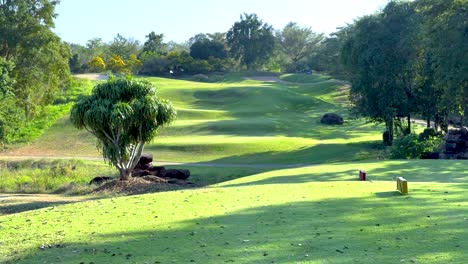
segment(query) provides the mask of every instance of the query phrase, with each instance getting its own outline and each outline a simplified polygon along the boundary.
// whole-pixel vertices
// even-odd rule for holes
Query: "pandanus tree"
[[[174,120],[176,116],[176,112],[170,102],[157,97],[155,88],[148,82],[122,78],[118,79],[111,78],[107,82],[99,84],[94,87],[91,95],[81,97],[72,108],[70,116],[71,122],[79,129],[85,129],[98,138],[98,145],[105,159],[119,170],[121,180],[128,180],[139,159],[145,144],[150,141],[156,136],[159,129]]]

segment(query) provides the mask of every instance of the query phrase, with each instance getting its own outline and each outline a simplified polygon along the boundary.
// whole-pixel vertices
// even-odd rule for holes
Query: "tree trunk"
[[[427,128],[428,128],[432,127],[430,125],[430,121],[429,117],[426,121],[427,123]]]
[[[410,134],[411,132],[411,119],[410,114],[408,114],[407,119],[407,129],[406,133],[407,132],[406,134]]]
[[[463,94],[464,92],[462,101],[463,103],[463,115],[462,122],[461,126],[468,126],[468,83],[466,82],[464,82],[464,87]]]
[[[130,179],[131,177],[131,170],[127,169],[119,169],[120,176],[120,180],[122,181],[126,181]]]
[[[387,132],[388,130],[387,138],[388,146],[391,146],[393,141],[393,137],[394,129],[393,118],[390,119],[386,121],[385,121]]]

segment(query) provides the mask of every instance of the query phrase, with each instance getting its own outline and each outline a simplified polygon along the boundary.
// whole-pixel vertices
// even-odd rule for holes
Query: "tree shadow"
[[[361,197],[329,198],[264,206],[252,200],[253,205],[249,208],[237,210],[228,210],[222,215],[198,216],[198,212],[185,212],[187,219],[176,222],[163,222],[157,218],[150,223],[144,218],[133,216],[118,220],[123,224],[121,232],[105,232],[102,226],[89,223],[85,232],[77,236],[57,242],[45,250],[31,249],[29,254],[11,257],[7,260],[13,263],[40,263],[54,261],[64,263],[177,263],[328,263],[399,263],[403,260],[420,263],[461,263],[468,258],[468,253],[462,248],[466,247],[468,231],[464,218],[468,212],[467,207],[446,208],[421,197],[390,196],[386,195],[377,198],[365,195]],[[65,229],[81,219],[76,219],[57,227],[51,227],[50,234],[60,229]],[[246,197],[232,197],[240,203],[249,202]],[[208,201],[206,206],[221,206],[212,201]],[[307,192],[299,195],[308,196]],[[260,201],[263,196],[257,196]]]
[[[62,205],[72,203],[87,201],[93,200],[102,199],[102,197],[95,197],[91,196],[75,198],[73,197],[47,196],[38,195],[30,194],[8,194],[0,196],[0,216],[4,215],[13,214],[29,211]]]
[[[359,143],[336,144],[320,144],[309,147],[305,147],[292,151],[273,151],[263,152],[241,155],[235,155],[209,161],[206,163],[233,164],[259,164],[296,165],[296,166],[316,164],[324,164],[338,162],[363,160],[364,159],[377,150],[372,143],[366,142],[357,142]]]
[[[38,201],[36,202],[26,202],[11,204],[3,205],[5,204],[0,204],[0,216],[5,215],[19,213],[27,211],[35,210],[60,205],[77,202],[76,201],[72,201],[50,202],[44,202]]]

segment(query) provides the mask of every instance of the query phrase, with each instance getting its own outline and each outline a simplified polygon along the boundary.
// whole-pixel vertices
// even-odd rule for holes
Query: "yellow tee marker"
[[[401,177],[397,177],[397,190],[402,194],[408,194],[408,187],[407,180],[405,178]]]

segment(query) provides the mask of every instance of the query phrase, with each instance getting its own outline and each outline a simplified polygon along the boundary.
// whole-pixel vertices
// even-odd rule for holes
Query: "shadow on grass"
[[[0,216],[5,215],[18,213],[61,205],[72,203],[87,201],[93,200],[102,199],[102,197],[85,196],[86,197],[76,197],[78,198],[70,197],[54,196],[38,194],[7,194],[0,196]]]
[[[13,204],[7,203],[0,203],[0,216],[3,215],[19,213],[27,211],[35,210],[43,208],[55,206],[60,205],[77,202],[78,201],[72,201],[50,202],[44,202],[38,201],[36,202],[31,202],[11,203]]]
[[[279,165],[296,164],[322,164],[338,162],[355,161],[367,159],[372,156],[373,152],[378,151],[373,142],[357,142],[359,143],[336,144],[320,144],[310,147],[306,147],[292,151],[263,152],[243,155],[238,155],[226,157],[210,161],[207,163],[234,164],[275,164]]]
[[[183,166],[192,171],[192,179],[201,186],[205,186],[220,183],[222,187],[236,187],[262,185],[283,184],[292,184],[314,182],[358,181],[358,174],[359,170],[365,170],[367,173],[367,181],[389,181],[396,186],[395,180],[397,176],[403,176],[408,180],[410,191],[413,191],[413,183],[419,182],[456,183],[464,183],[468,182],[468,175],[465,170],[466,166],[468,165],[466,161],[447,160],[418,160],[402,161],[389,160],[385,161],[362,161],[343,163],[320,164],[314,165],[302,164],[297,164],[288,168],[270,167],[228,167],[222,168],[216,167],[194,166]],[[394,195],[391,193],[377,194],[377,196]]]
[[[468,256],[466,251],[468,232],[464,218],[468,213],[468,207],[446,207],[433,201],[444,195],[439,194],[433,199],[389,195],[385,194],[377,200],[372,197],[331,198],[313,201],[296,202],[285,204],[264,206],[260,205],[245,209],[210,217],[196,217],[196,212],[192,212],[192,219],[158,225],[158,219],[154,220],[154,224],[149,224],[140,219],[130,219],[121,223],[138,221],[142,223],[141,230],[109,233],[103,232],[102,226],[94,226],[90,222],[87,232],[80,236],[80,241],[64,241],[45,250],[34,249],[31,254],[9,259],[10,263],[42,263],[46,262],[75,263],[186,263],[345,263],[399,263],[403,261],[421,263],[464,263]],[[247,201],[240,197],[241,203]],[[101,230],[93,236],[95,230]],[[60,228],[66,229],[68,224]]]

